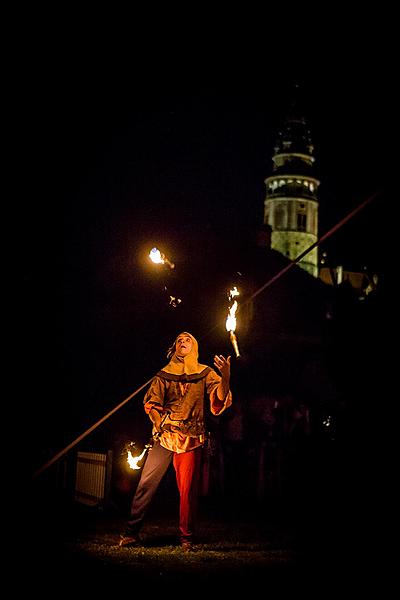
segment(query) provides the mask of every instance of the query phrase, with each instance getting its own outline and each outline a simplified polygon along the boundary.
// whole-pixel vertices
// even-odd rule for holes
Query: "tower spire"
[[[316,177],[314,171],[314,147],[309,129],[300,106],[300,86],[296,84],[292,101],[283,125],[278,134],[274,149],[272,175],[265,179],[266,189],[266,196],[264,204],[264,224],[269,224],[272,229],[271,247],[293,260],[318,240],[318,205],[317,190],[320,182]],[[304,269],[318,278],[318,260],[317,247],[298,263]]]

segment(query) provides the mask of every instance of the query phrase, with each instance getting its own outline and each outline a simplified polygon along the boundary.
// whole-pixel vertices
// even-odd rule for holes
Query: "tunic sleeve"
[[[207,393],[208,393],[210,400],[210,407],[212,415],[218,415],[224,412],[227,408],[231,406],[232,402],[232,392],[229,390],[225,397],[224,401],[221,401],[218,397],[217,393],[217,389],[221,381],[221,378],[215,371],[211,370],[208,374],[206,380]]]
[[[154,409],[162,414],[165,400],[165,388],[166,384],[164,380],[156,376],[153,380],[144,397],[143,403],[145,412],[151,417],[151,410]]]

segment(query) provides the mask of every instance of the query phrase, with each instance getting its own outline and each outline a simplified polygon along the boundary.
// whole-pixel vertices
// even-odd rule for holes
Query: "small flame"
[[[138,465],[138,463],[144,456],[148,448],[147,444],[139,456],[135,457],[133,457],[131,452],[129,449],[128,452],[127,461],[129,465],[130,468],[134,470],[139,470],[140,468]]]
[[[172,269],[176,266],[162,253],[157,249],[157,248],[153,247],[149,254],[149,258],[151,259],[153,263],[158,264],[166,264]]]
[[[237,339],[235,334],[236,326],[236,313],[238,306],[237,300],[234,300],[233,304],[229,308],[228,312],[228,316],[226,320],[226,328],[230,335],[230,339],[235,351],[237,359],[240,355]],[[230,302],[231,302],[233,298],[240,295],[239,291],[238,291],[236,286],[229,291],[228,297]]]
[[[226,328],[228,332],[234,332],[236,328],[236,319],[235,315],[238,307],[237,301],[235,299],[232,306],[229,307],[228,316],[226,320]],[[228,297],[230,301],[236,296],[239,296],[240,294],[235,285],[235,287],[229,292]]]

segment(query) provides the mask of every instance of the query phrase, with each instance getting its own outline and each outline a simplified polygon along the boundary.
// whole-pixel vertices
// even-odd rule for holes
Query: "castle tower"
[[[273,174],[265,179],[266,189],[266,197],[264,203],[264,224],[268,224],[272,227],[271,247],[293,260],[318,240],[318,204],[317,191],[320,181],[315,177],[313,166],[315,159],[312,154],[314,149],[304,117],[300,116],[294,104],[281,130],[278,135],[278,139],[274,149],[273,164]],[[318,248],[316,247],[299,262],[299,266],[314,276],[318,278]]]

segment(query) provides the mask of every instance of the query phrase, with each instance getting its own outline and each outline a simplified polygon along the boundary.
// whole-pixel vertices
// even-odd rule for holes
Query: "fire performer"
[[[205,425],[204,420],[205,400],[208,396],[212,415],[219,415],[232,404],[232,394],[230,390],[230,356],[215,355],[213,364],[220,374],[210,367],[198,362],[198,342],[188,331],[178,335],[167,354],[171,361],[155,375],[144,398],[144,408],[153,423],[153,443],[150,449],[132,502],[130,515],[125,532],[121,537],[119,545],[123,547],[140,545],[139,532],[149,505],[169,465],[173,462],[180,496],[179,529],[181,546],[186,551],[192,549],[195,532],[197,507],[201,464],[201,450],[205,440]]]

